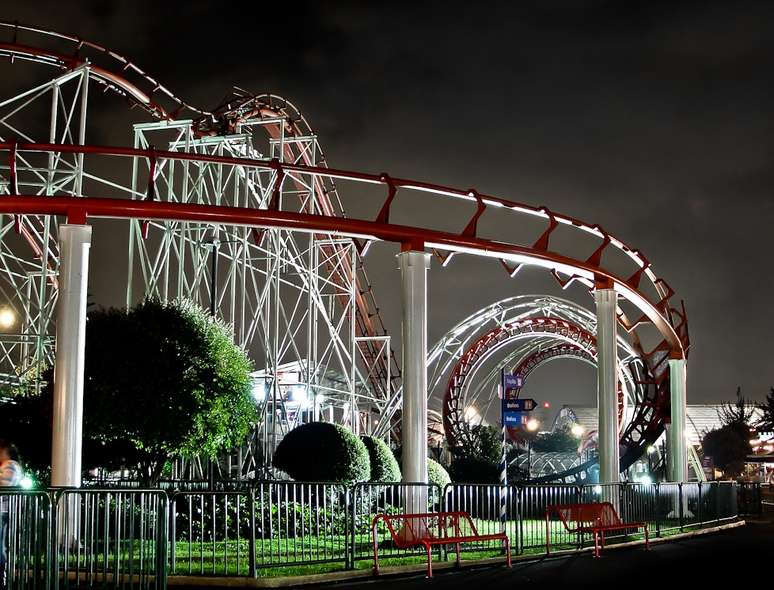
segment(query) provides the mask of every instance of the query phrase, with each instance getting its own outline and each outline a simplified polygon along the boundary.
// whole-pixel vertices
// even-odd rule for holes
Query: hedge
[[[369,481],[376,482],[397,482],[401,480],[401,471],[397,461],[385,441],[379,438],[368,436],[362,436],[361,439],[368,451],[370,463],[370,474]]]
[[[369,453],[364,443],[350,431],[341,425],[321,422],[314,422],[302,425],[289,432],[278,445],[274,457],[273,464],[297,481],[342,482],[354,482],[367,481],[370,474]]]

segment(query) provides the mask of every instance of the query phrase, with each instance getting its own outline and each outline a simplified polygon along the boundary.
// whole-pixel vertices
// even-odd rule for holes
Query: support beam
[[[616,314],[617,302],[617,294],[613,288],[602,288],[598,286],[594,294],[596,306],[597,328],[597,366],[598,441],[600,473],[600,484],[619,483],[618,394],[617,381],[618,377],[617,340],[617,318]]]
[[[402,436],[402,470],[404,482],[427,482],[427,370],[426,366],[427,348],[427,271],[430,266],[430,254],[422,251],[406,250],[398,255],[401,273],[402,299],[402,347],[403,363]],[[405,509],[410,512],[426,512],[426,503],[422,505],[422,496],[410,494]]]
[[[64,224],[59,226],[60,269],[59,276],[59,292],[56,316],[56,358],[54,370],[54,393],[51,471],[51,484],[55,487],[79,487],[81,483],[83,394],[84,380],[85,340],[89,253],[92,230],[91,226]]]
[[[685,435],[686,413],[686,359],[669,359],[670,382],[671,421],[667,430],[668,444],[668,474],[670,482],[686,482],[688,473],[687,460],[687,447]]]

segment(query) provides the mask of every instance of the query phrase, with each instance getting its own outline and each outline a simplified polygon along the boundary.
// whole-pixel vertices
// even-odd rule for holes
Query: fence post
[[[357,489],[359,484],[355,483],[350,489],[349,485],[345,487],[345,528],[348,532],[349,540],[345,565],[346,569],[354,569],[355,565],[356,524],[357,518],[356,510],[357,500]]]
[[[660,514],[660,483],[656,482],[655,484],[655,512],[656,536],[659,537],[661,536],[661,532],[660,527],[661,523]]]
[[[256,556],[256,521],[255,498],[255,489],[252,485],[249,490],[248,498],[249,502],[250,533],[248,553],[248,573],[249,577],[253,578],[257,577]]]
[[[158,537],[159,536],[157,547],[157,572],[156,570],[157,581],[156,588],[162,590],[166,590],[168,578],[168,566],[166,550],[169,539],[169,524],[170,512],[169,497],[166,491],[161,491],[161,496],[159,499]],[[173,536],[172,540],[173,548],[175,543],[175,539]]]
[[[176,571],[176,537],[177,493],[173,491],[170,502],[169,525],[170,557],[171,569],[173,573]]]
[[[678,497],[679,509],[678,513],[679,517],[679,527],[681,532],[685,531],[684,530],[684,516],[683,493],[683,484],[681,481],[678,485]]]
[[[716,497],[715,507],[716,511],[716,525],[719,526],[721,518],[720,513],[721,515],[721,487],[718,482],[711,482],[710,486],[714,484]]]
[[[698,522],[699,526],[703,525],[704,519],[703,508],[702,487],[702,483],[700,480],[698,483],[698,506],[697,504]]]

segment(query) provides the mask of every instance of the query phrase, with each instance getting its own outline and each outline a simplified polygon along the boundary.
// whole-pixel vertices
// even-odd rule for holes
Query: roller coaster
[[[0,22],[0,56],[5,79],[0,107],[0,293],[19,318],[18,330],[0,335],[0,378],[7,386],[38,379],[42,368],[54,362],[54,311],[59,288],[59,224],[122,222],[111,238],[126,241],[126,306],[146,296],[191,299],[233,325],[236,342],[250,353],[261,377],[255,395],[262,417],[255,440],[239,461],[260,470],[283,434],[297,423],[326,416],[364,433],[400,436],[401,371],[366,272],[368,249],[378,241],[431,252],[452,273],[454,257],[475,256],[515,278],[524,266],[539,267],[554,276],[560,289],[589,290],[602,283],[617,292],[621,469],[627,469],[662,433],[670,414],[669,359],[685,359],[690,345],[685,307],[643,254],[598,226],[550,210],[481,193],[397,177],[331,168],[314,131],[297,107],[283,97],[234,89],[218,107],[207,111],[183,100],[134,63],[110,49],[74,36],[15,23]],[[506,355],[503,364],[526,378],[535,369],[558,358],[572,358],[596,364],[595,314],[568,299],[540,295],[509,298],[489,305],[456,325],[430,350],[427,358],[430,404],[440,411],[444,435],[450,445],[465,444],[471,432],[465,410],[473,401],[491,403],[496,371],[484,369],[495,354]],[[131,127],[132,145],[94,145],[102,120],[90,126],[90,107],[111,101],[124,104],[145,119]],[[552,479],[582,479],[591,462],[582,462]],[[416,206],[445,212],[419,224]]]

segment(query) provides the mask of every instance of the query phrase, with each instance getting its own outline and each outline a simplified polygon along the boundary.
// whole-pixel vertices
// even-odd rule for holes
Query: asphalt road
[[[438,571],[431,581],[420,575],[409,577],[394,577],[351,583],[341,583],[331,586],[337,589],[354,589],[373,590],[379,586],[398,589],[457,588],[476,590],[523,587],[623,589],[636,588],[674,588],[676,584],[690,584],[690,588],[714,588],[718,583],[755,584],[757,588],[771,586],[774,560],[774,514],[765,519],[750,522],[745,526],[717,533],[654,545],[650,552],[639,547],[603,552],[602,558],[596,559],[587,554],[515,564],[512,569],[491,567],[454,571]]]

